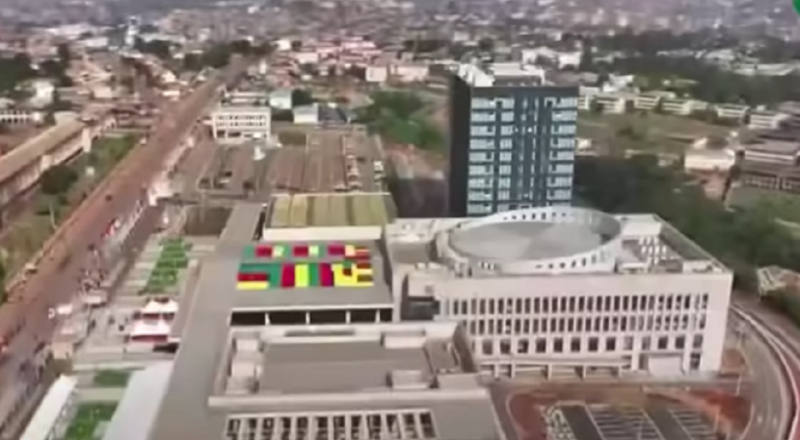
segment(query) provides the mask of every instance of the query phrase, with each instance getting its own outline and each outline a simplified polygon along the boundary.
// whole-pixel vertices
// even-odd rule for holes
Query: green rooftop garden
[[[125,388],[130,377],[130,371],[120,370],[100,370],[93,376],[93,385],[97,387],[106,388]]]
[[[85,403],[80,404],[67,430],[64,440],[95,440],[95,434],[99,425],[104,422],[110,421],[115,411],[116,407],[116,403]]]
[[[144,289],[141,293],[162,293],[167,289],[176,285],[178,278],[179,271],[188,267],[188,252],[191,248],[191,244],[186,242],[181,238],[171,238],[162,241],[160,254],[155,266],[149,277]]]

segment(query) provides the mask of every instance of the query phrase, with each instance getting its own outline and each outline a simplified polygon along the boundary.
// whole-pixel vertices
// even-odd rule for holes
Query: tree
[[[167,41],[155,39],[157,40],[144,41],[142,38],[136,38],[134,45],[135,49],[144,54],[150,54],[162,60],[168,60],[172,58],[171,49],[171,44]]]
[[[67,43],[62,43],[57,46],[57,55],[59,62],[64,69],[68,68],[72,58],[71,52],[69,47]]]
[[[589,111],[594,114],[599,114],[603,113],[605,109],[603,103],[599,102],[595,100],[591,100],[589,107]]]
[[[800,240],[775,221],[774,217],[758,208],[730,210],[719,202],[706,198],[702,191],[681,172],[674,169],[659,167],[657,156],[642,155],[628,159],[605,157],[576,157],[575,168],[575,192],[577,198],[601,210],[614,213],[635,212],[653,212],[668,221],[686,235],[735,271],[735,283],[742,288],[752,288],[755,279],[754,268],[775,265],[794,270],[800,270]]]
[[[291,110],[274,110],[271,116],[271,120],[275,122],[293,122],[293,114]]]
[[[41,176],[40,181],[40,187],[43,194],[54,196],[65,194],[69,189],[78,179],[78,173],[72,168],[66,165],[60,164],[47,169]]]
[[[478,43],[478,47],[481,51],[485,52],[489,52],[493,51],[494,47],[495,44],[493,39],[491,38],[482,38]]]
[[[252,52],[253,48],[249,40],[238,40],[232,41],[229,45],[229,49],[231,53],[241,54],[244,55],[248,55]]]
[[[292,106],[301,106],[310,105],[316,102],[316,101],[311,93],[305,90],[301,89],[296,89],[292,91]]]
[[[22,83],[28,80],[35,78],[37,73],[32,67],[30,58],[25,54],[18,54],[12,57],[4,57],[0,56],[0,93],[8,94],[19,88]]]

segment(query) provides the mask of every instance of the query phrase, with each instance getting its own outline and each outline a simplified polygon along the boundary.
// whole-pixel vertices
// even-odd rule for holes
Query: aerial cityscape
[[[800,440],[800,16],[790,0],[666,1],[532,1],[416,0],[108,1],[0,0],[0,440]]]

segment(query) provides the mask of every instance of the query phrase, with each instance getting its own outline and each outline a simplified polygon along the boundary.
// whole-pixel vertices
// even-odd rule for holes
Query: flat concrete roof
[[[385,193],[364,193],[362,194],[330,194],[308,195],[278,195],[273,198],[270,220],[270,228],[297,227],[357,226],[380,226],[392,221],[394,217],[393,203],[390,195]]]
[[[83,123],[77,120],[64,121],[52,127],[51,127],[4,155],[0,156],[0,182],[4,182],[41,157],[60,145],[71,137],[78,134],[84,127]]]
[[[492,223],[477,227],[453,231],[451,235],[451,245],[461,253],[476,258],[504,261],[533,260],[558,258],[587,252],[603,244],[606,239],[586,225],[574,223],[561,223],[526,221],[509,221],[511,222]]]
[[[494,440],[498,438],[494,411],[487,391],[478,385],[471,358],[456,357],[440,335],[429,335],[413,328],[440,328],[453,323],[341,324],[342,328],[361,328],[361,333],[349,335],[310,335],[305,333],[316,327],[292,326],[273,326],[228,330],[229,311],[252,295],[270,296],[268,292],[236,292],[232,286],[235,280],[223,274],[234,275],[239,263],[227,257],[223,243],[219,252],[210,256],[204,265],[212,265],[211,270],[202,270],[194,300],[188,307],[190,315],[173,368],[173,373],[150,436],[151,440],[170,440],[182,438],[221,440],[231,418],[270,417],[269,412],[284,416],[288,413],[361,413],[409,410],[429,412],[440,438],[466,440]],[[226,362],[231,362],[232,338],[243,332],[258,334],[263,341],[263,353],[254,353],[252,370],[246,364],[243,371],[260,371],[259,394],[227,395],[220,386],[220,376],[227,376]],[[443,377],[452,375],[451,389],[430,389],[394,390],[389,386],[390,378],[430,380],[436,373],[438,386],[446,386]],[[395,337],[412,339],[386,348],[389,329],[400,328]],[[268,332],[285,331],[278,337],[270,337]],[[425,341],[415,345],[413,339],[425,336]],[[336,289],[331,289],[331,299],[337,296]]]
[[[164,394],[172,369],[172,362],[166,361],[153,364],[132,374],[121,400],[103,436],[103,440],[147,440],[150,428],[158,412],[160,402]]]
[[[483,440],[494,439],[494,417],[489,399],[481,397],[482,388],[465,391],[474,399],[466,399],[463,392],[449,399],[428,404],[427,397],[398,399],[391,396],[368,394],[366,400],[357,404],[328,398],[325,402],[281,403],[243,401],[229,407],[212,406],[210,398],[218,391],[220,369],[230,348],[229,316],[232,310],[247,308],[292,308],[308,309],[330,307],[390,305],[392,301],[388,287],[384,285],[382,257],[372,243],[360,243],[370,247],[370,259],[375,272],[373,287],[283,288],[250,291],[236,289],[241,264],[249,261],[242,254],[254,246],[253,235],[259,224],[262,207],[257,204],[241,204],[234,207],[216,250],[203,260],[195,292],[188,307],[188,316],[168,387],[150,437],[154,440],[184,438],[221,440],[228,416],[249,412],[309,410],[364,410],[372,408],[430,408],[438,426],[448,438]],[[310,345],[299,348],[290,344],[269,345],[262,361],[264,388],[278,392],[335,390],[349,384],[359,389],[380,383],[379,376],[386,376],[388,369],[418,369],[430,364],[430,351],[399,349],[389,354],[374,342],[366,343],[362,340],[325,347]],[[285,265],[300,261],[292,254],[287,254]],[[351,389],[349,395],[362,396]],[[467,417],[471,423],[464,423],[461,417]],[[292,326],[299,331],[307,327]],[[321,246],[325,243],[305,243]]]

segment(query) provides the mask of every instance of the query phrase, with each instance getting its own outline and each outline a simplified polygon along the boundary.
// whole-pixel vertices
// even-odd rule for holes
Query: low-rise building
[[[781,127],[781,123],[790,119],[791,115],[784,113],[774,111],[759,109],[755,109],[749,111],[746,117],[747,119],[747,127],[754,130],[773,130]]]
[[[310,105],[297,107],[293,110],[293,122],[296,124],[315,125],[320,122],[320,109],[319,105],[315,103]]]
[[[755,144],[751,144],[744,147],[743,158],[740,165],[740,171],[739,182],[746,186],[796,193],[800,193],[800,143],[792,140],[763,140]]]
[[[385,65],[372,65],[366,67],[365,74],[365,81],[372,83],[376,83],[380,84],[385,83],[388,79],[388,67]]]
[[[664,98],[661,102],[661,108],[664,113],[682,116],[689,116],[697,112],[705,111],[709,108],[709,104],[705,102],[693,99],[679,98]]]
[[[720,149],[693,149],[686,152],[684,156],[684,168],[687,172],[710,173],[708,172],[721,173],[727,173],[736,164],[736,153],[730,149],[726,148]]]
[[[215,139],[235,140],[256,139],[269,139],[271,135],[271,108],[266,105],[221,105],[212,111],[211,116],[212,132]]]
[[[422,64],[396,64],[391,66],[391,76],[398,81],[403,82],[421,82],[426,80],[429,74],[429,66]]]
[[[735,104],[714,104],[713,109],[719,119],[730,120],[741,123],[745,120],[749,107],[745,105]]]
[[[293,91],[290,89],[278,89],[271,92],[269,96],[269,104],[272,108],[282,110],[291,110],[293,106]]]
[[[634,107],[636,110],[647,111],[653,111],[659,106],[664,98],[674,98],[674,94],[667,94],[660,92],[654,92],[650,93],[645,93],[637,94],[634,98]]]
[[[632,102],[628,95],[613,93],[604,93],[595,95],[590,98],[591,102],[589,105],[591,109],[595,105],[599,105],[603,113],[614,114],[624,114],[628,110],[629,102]]]
[[[15,109],[0,109],[0,124],[12,126],[19,125],[40,124],[44,118],[43,112],[36,111]]]

